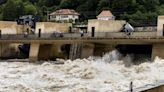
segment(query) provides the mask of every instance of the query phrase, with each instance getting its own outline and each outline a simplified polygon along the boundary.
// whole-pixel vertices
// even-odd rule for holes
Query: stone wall
[[[42,33],[46,33],[61,32],[68,32],[70,26],[71,28],[72,26],[72,24],[70,23],[62,23],[48,22],[37,22],[36,25],[36,33],[38,33],[38,30],[41,29],[42,31]],[[19,25],[18,26],[16,22],[12,21],[0,21],[0,29],[2,32],[2,34],[19,34],[24,33],[22,32],[28,28],[30,27],[27,26]]]
[[[126,22],[127,21],[119,20],[110,20],[108,21],[104,20],[100,20],[92,19],[94,20],[89,20],[88,23],[88,32],[91,32],[92,31],[92,27],[95,27],[95,32],[118,32],[122,30],[123,26]]]
[[[17,25],[17,23],[16,22],[8,21],[0,21],[0,29],[3,35],[4,34],[18,34],[16,33],[20,32],[20,30],[24,27]]]
[[[157,24],[158,22],[157,27],[157,36],[163,36],[164,24],[164,16],[158,16],[158,20]]]
[[[41,29],[42,31],[42,33],[47,33],[60,32],[65,33],[66,32],[67,33],[69,29],[70,26],[71,28],[72,24],[70,23],[61,23],[47,22],[38,22],[36,25],[36,33],[38,33],[38,30]]]

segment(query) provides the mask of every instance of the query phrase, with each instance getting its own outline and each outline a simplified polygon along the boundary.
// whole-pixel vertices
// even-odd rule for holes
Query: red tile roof
[[[110,10],[104,10],[96,17],[113,17],[114,16],[111,12]]]
[[[49,14],[50,16],[55,15],[81,15],[78,13],[74,11],[76,10],[70,9],[61,9],[54,12]]]

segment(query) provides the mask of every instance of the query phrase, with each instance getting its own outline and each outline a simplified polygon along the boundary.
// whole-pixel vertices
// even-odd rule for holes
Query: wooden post
[[[38,37],[40,38],[41,36],[41,29],[39,29]]]
[[[72,27],[70,25],[69,29],[69,33],[72,33]]]
[[[94,37],[95,35],[95,27],[92,27],[92,33],[91,37]]]
[[[0,32],[0,39],[2,35],[1,29]]]

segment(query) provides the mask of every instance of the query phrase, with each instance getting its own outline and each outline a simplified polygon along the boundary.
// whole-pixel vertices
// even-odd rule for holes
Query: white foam
[[[13,90],[18,92],[22,91],[29,92],[37,92],[41,91],[46,92],[123,92],[129,89],[130,82],[133,81],[134,88],[149,84],[156,82],[160,80],[164,80],[164,60],[158,58],[157,57],[153,63],[148,62],[140,64],[141,65],[131,65],[131,67],[125,67],[125,65],[123,61],[119,59],[119,55],[116,50],[112,52],[104,55],[104,57],[96,59],[90,60],[92,59],[78,59],[73,61],[69,60],[65,61],[61,60],[66,63],[62,65],[54,65],[56,64],[46,62],[42,64],[35,64],[24,62],[0,62],[0,91],[5,91],[12,92]]]

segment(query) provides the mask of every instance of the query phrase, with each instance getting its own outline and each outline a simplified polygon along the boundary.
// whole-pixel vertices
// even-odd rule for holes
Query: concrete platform
[[[153,84],[148,84],[142,87],[141,87],[134,89],[133,88],[133,92],[164,92],[164,80],[157,82]],[[127,91],[125,92],[132,92],[129,90]]]

